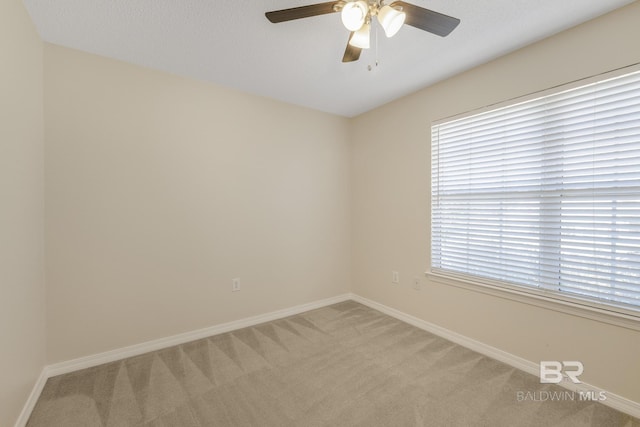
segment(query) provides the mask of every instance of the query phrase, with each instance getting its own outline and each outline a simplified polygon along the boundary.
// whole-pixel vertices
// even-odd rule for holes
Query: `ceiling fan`
[[[341,12],[342,23],[351,32],[349,38],[342,62],[350,62],[359,60],[362,49],[369,49],[370,31],[371,21],[375,16],[388,38],[396,34],[405,23],[419,29],[444,37],[451,33],[459,24],[460,20],[440,13],[401,1],[395,1],[389,4],[384,4],[384,0],[340,0],[268,12],[264,14],[270,22],[277,23],[332,13]]]

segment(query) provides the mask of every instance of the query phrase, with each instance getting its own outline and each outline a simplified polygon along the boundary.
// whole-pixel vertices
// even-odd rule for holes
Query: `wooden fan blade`
[[[425,31],[444,37],[450,34],[459,24],[461,20],[449,16],[401,1],[397,1],[391,4],[392,7],[397,6],[401,7],[406,14],[406,19],[404,23]]]
[[[344,63],[357,61],[359,58],[361,54],[362,49],[357,47],[352,46],[351,44],[347,43],[347,45],[342,61]],[[348,42],[350,41],[354,34],[354,32],[351,32],[349,38]]]
[[[332,1],[334,2],[329,2],[298,7],[276,11],[266,12],[265,15],[270,22],[277,23],[310,17],[326,14],[337,12],[339,10],[339,6],[344,3],[341,1]]]

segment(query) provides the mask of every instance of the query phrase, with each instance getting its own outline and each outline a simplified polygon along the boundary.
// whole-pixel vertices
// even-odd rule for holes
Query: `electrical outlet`
[[[234,278],[232,281],[232,292],[240,291],[240,278]]]
[[[392,271],[392,283],[397,284],[399,284],[400,283],[399,272],[395,271]]]
[[[414,289],[417,290],[421,290],[421,285],[419,277],[414,277],[413,286]]]

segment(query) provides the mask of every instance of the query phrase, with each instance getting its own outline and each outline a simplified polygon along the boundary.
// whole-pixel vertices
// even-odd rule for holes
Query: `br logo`
[[[560,383],[565,375],[575,384],[582,383],[577,377],[582,374],[584,370],[583,364],[578,361],[540,361],[540,383],[553,383],[557,384]]]

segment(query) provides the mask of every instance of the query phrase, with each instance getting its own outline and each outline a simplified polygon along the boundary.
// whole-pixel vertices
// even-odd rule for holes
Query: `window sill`
[[[541,292],[531,291],[504,287],[491,284],[468,280],[430,272],[424,273],[430,281],[437,284],[456,287],[486,294],[563,313],[618,326],[633,330],[640,331],[640,313],[636,315],[623,313],[580,303],[576,298],[576,302],[545,295]]]

